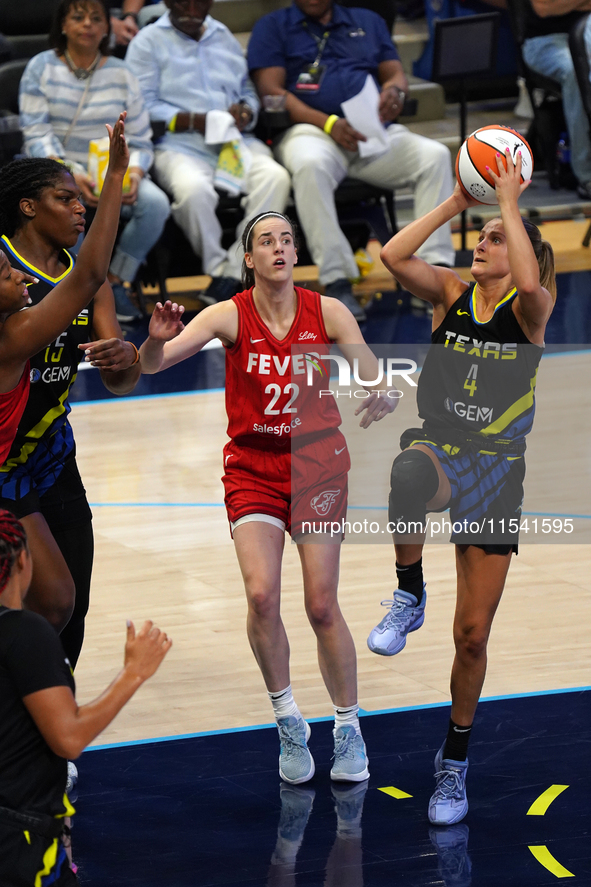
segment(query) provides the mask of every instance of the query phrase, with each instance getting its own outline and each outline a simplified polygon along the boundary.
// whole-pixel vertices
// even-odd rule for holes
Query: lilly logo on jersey
[[[316,340],[317,336],[317,335],[307,331],[303,331],[299,335],[298,341],[312,340]]]
[[[319,516],[326,516],[330,511],[336,499],[340,495],[341,489],[333,490],[324,491],[310,500],[310,505]]]

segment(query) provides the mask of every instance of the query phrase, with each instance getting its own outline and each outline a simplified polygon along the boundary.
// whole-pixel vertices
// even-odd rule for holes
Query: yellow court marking
[[[389,787],[384,787],[377,789],[380,791],[396,799],[410,798],[413,796],[405,792],[400,789],[391,786]]]
[[[571,877],[575,877],[575,875],[569,871],[556,860],[545,845],[538,845],[536,846],[529,846],[529,849],[538,862],[558,878]]]
[[[531,805],[526,815],[544,815],[552,802],[565,790],[570,786],[566,785],[560,785],[556,784],[551,786],[542,793]]]

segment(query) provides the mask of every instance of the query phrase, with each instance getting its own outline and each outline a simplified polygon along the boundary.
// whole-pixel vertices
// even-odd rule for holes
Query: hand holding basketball
[[[515,162],[511,156],[510,149],[507,147],[504,159],[501,154],[497,152],[495,169],[487,167],[488,172],[493,180],[499,206],[504,202],[516,202],[523,191],[529,186],[531,179],[524,181],[521,174],[522,168],[522,158],[521,151],[517,151]]]
[[[533,172],[533,158],[529,144],[519,133],[508,127],[493,125],[476,130],[462,144],[456,160],[456,177],[466,196],[482,204],[493,205],[497,203],[499,196],[496,191],[496,185],[500,181],[501,167],[505,173],[510,165],[513,172],[520,151],[520,162],[518,180],[523,186],[517,195],[524,189],[531,179]],[[506,191],[507,181],[504,177],[502,188]]]

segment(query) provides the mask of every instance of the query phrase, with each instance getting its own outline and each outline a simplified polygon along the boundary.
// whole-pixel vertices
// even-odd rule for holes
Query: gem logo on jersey
[[[339,490],[328,491],[324,491],[310,500],[310,504],[317,514],[324,517],[329,513],[337,497],[341,492],[340,488]]]

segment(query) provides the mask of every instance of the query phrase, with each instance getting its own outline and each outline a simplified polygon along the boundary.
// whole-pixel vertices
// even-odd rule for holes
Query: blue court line
[[[223,503],[187,502],[189,503],[177,502],[90,502],[91,507],[128,507],[132,508],[150,507],[179,508],[193,507],[198,508],[208,508],[225,507]],[[591,519],[591,515],[587,514],[556,513],[552,512],[522,512],[522,518],[529,517],[565,518],[576,519]],[[378,511],[387,511],[387,506],[349,505],[349,510]]]
[[[209,736],[243,732],[276,727],[276,722],[233,728],[228,728],[185,734],[174,735],[149,739],[136,740],[93,746],[86,749],[84,753],[127,747],[205,737]],[[591,686],[509,694],[500,696],[486,697],[479,699],[481,703],[514,699],[563,694],[564,693],[579,693],[591,690]],[[451,705],[451,701],[370,711],[359,708],[359,716],[365,717],[404,712],[446,707]],[[334,720],[330,715],[325,717],[307,718],[310,723],[328,722]]]
[[[110,398],[104,398],[87,401],[71,401],[70,404],[74,409],[77,406],[88,406],[106,403],[148,400],[159,398],[181,397],[194,394],[217,393],[221,393],[225,392],[225,387],[220,388],[195,389],[186,391],[163,393],[158,393],[146,395],[114,397]],[[584,349],[552,353],[542,355],[542,359],[576,355],[585,355],[591,353],[591,349]],[[418,367],[419,371],[423,367]]]

